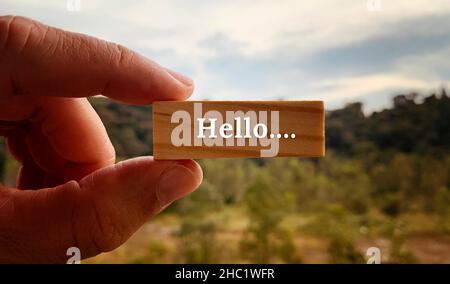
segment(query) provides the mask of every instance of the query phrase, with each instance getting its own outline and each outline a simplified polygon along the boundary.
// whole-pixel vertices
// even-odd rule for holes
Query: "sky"
[[[324,100],[327,109],[334,109],[356,101],[364,102],[366,113],[389,106],[393,95],[415,91],[427,94],[449,86],[450,78],[450,0],[390,0],[308,0],[252,0],[166,0],[162,1],[138,0],[123,1],[113,0],[0,0],[0,14],[10,14],[26,16],[57,27],[76,32],[85,33],[124,45],[165,66],[184,73],[193,78],[196,86],[192,99],[227,100]],[[80,10],[68,8],[67,1],[80,2]]]

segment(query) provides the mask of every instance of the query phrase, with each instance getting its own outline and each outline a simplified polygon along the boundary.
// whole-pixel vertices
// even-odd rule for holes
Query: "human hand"
[[[22,17],[4,16],[0,18],[0,135],[6,137],[9,150],[22,165],[17,179],[17,188],[9,188],[0,184],[0,262],[12,263],[35,262],[65,262],[67,249],[74,246],[79,248],[84,258],[115,249],[124,242],[151,216],[155,215],[174,201],[196,189],[202,180],[202,171],[194,161],[154,161],[152,157],[140,157],[115,164],[115,152],[101,121],[85,97],[100,94],[122,102],[136,104],[149,104],[156,100],[183,100],[189,97],[193,90],[193,82],[182,75],[166,69],[147,59],[121,46],[84,35],[62,31]]]

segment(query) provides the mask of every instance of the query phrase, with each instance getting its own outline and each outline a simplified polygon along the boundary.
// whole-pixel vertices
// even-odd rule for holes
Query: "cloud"
[[[167,31],[166,37],[172,37],[173,33],[178,34],[177,38],[183,45],[173,45],[171,41],[167,47],[176,49],[181,55],[185,53],[186,48],[196,48],[198,43],[204,39],[218,33],[226,35],[231,41],[243,43],[238,52],[248,56],[261,56],[268,55],[273,51],[286,46],[297,49],[301,52],[307,54],[360,42],[375,36],[389,32],[390,27],[400,22],[422,17],[433,17],[448,14],[450,10],[450,3],[446,1],[412,1],[383,1],[382,12],[378,13],[367,12],[366,1],[356,0],[324,1],[299,1],[295,0],[277,1],[264,0],[258,1],[245,1],[219,0],[215,1],[139,1],[134,4],[120,5],[109,4],[113,8],[108,10],[111,16],[118,17],[135,25],[148,26]],[[112,1],[102,2],[106,6]]]
[[[450,45],[450,26],[448,22],[450,18],[450,14],[431,17],[422,17],[415,19],[399,22],[383,34],[375,36],[366,40],[347,46],[329,49],[305,58],[301,57],[297,59],[298,64],[310,72],[314,72],[323,76],[362,73],[375,73],[383,71],[390,71],[396,67],[398,61],[406,57],[426,57],[440,50],[444,46]]]
[[[432,82],[415,78],[410,78],[396,74],[374,74],[366,76],[333,79],[331,80],[322,80],[314,84],[317,91],[316,95],[328,100],[347,99],[351,99],[358,98],[361,94],[378,92],[387,90],[388,91],[398,89],[402,89],[406,86],[410,89],[426,89],[431,87],[429,86],[439,86],[440,82],[438,81]]]
[[[450,44],[449,44],[431,53],[425,54],[414,54],[402,57],[396,63],[395,67],[398,71],[410,76],[414,76],[419,77],[424,79],[435,80],[450,81]]]
[[[162,64],[188,74],[195,79],[196,87],[194,98],[223,99],[325,99],[332,106],[338,106],[350,100],[368,98],[369,108],[387,101],[388,95],[401,90],[436,88],[449,81],[450,65],[446,63],[450,55],[450,4],[448,0],[381,1],[381,12],[374,13],[367,11],[366,0],[308,1],[289,0],[279,1],[266,0],[252,1],[224,0],[211,1],[203,0],[130,1],[82,0],[82,11],[77,13],[66,12],[64,0],[41,1],[35,0],[22,0],[10,1],[0,0],[3,13],[21,14],[69,30],[86,33],[126,45]]]
[[[311,88],[312,92],[310,95],[305,97],[305,99],[322,99],[328,102],[328,107],[341,107],[346,103],[354,101],[371,102],[371,107],[367,110],[373,110],[382,107],[387,107],[390,97],[401,93],[410,92],[429,93],[435,91],[440,87],[449,87],[449,84],[438,80],[431,81],[426,79],[420,79],[413,77],[409,77],[399,74],[394,73],[390,74],[382,73],[363,76],[339,78],[335,79],[321,80],[312,84]]]

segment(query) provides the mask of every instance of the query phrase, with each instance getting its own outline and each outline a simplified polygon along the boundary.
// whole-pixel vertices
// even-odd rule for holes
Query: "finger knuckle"
[[[10,32],[11,24],[14,20],[14,16],[4,16],[0,17],[0,47],[3,49],[7,44],[8,39]]]
[[[13,51],[19,53],[23,50],[31,39],[36,35],[41,33],[45,29],[43,25],[37,22],[27,18],[19,16],[2,16],[0,19],[0,48],[4,51]]]
[[[123,229],[117,221],[120,218],[116,218],[114,213],[107,211],[109,212],[104,212],[104,207],[94,206],[94,228],[91,230],[92,234],[91,238],[94,246],[99,252],[107,252],[112,250],[120,246],[125,240]]]
[[[123,239],[120,233],[116,229],[116,225],[111,223],[107,219],[109,218],[102,217],[102,219],[97,221],[97,229],[94,234],[92,240],[94,243],[96,248],[101,252],[107,252],[113,250],[118,247],[123,243]]]
[[[134,57],[134,52],[127,48],[119,44],[112,44],[113,51],[112,52],[115,63],[119,66],[122,67],[126,66],[131,65],[132,62]]]

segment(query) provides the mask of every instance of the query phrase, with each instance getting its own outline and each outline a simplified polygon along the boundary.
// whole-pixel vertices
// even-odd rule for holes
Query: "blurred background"
[[[371,0],[321,1],[103,1],[63,0],[0,0],[0,12],[30,17],[51,25],[121,43],[166,66],[190,75],[197,82],[193,99],[228,100],[285,100],[322,99],[326,105],[326,157],[319,159],[282,158],[266,159],[212,159],[199,161],[204,169],[204,181],[199,190],[148,222],[127,242],[119,248],[86,261],[92,263],[366,263],[366,250],[372,246],[381,249],[381,261],[385,263],[450,263],[450,98],[447,92],[450,74],[450,1],[393,1]],[[151,107],[118,104],[102,97],[89,99],[104,122],[118,154],[118,160],[152,153]],[[10,157],[0,139],[0,176],[5,184],[14,185],[18,164]]]

